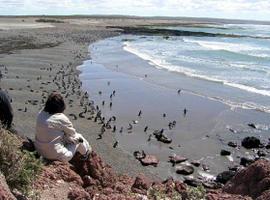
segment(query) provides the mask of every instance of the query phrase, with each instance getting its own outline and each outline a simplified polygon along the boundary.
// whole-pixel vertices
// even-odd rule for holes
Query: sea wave
[[[150,55],[141,52],[136,49],[131,47],[130,43],[126,42],[125,41],[123,48],[127,51],[138,56],[139,57],[147,61],[152,65],[159,69],[165,69],[169,71],[180,73],[190,77],[196,78],[200,79],[214,82],[223,84],[232,87],[247,91],[248,92],[259,94],[265,96],[269,96],[270,98],[270,91],[261,89],[258,89],[254,87],[241,84],[237,83],[230,82],[230,81],[219,78],[200,74],[195,70],[181,66],[177,65],[173,65],[165,61],[165,60],[154,58]]]
[[[262,53],[259,51],[270,51],[270,49],[265,47],[251,46],[253,45],[235,43],[223,42],[209,41],[201,40],[197,40],[185,38],[182,40],[187,43],[191,43],[196,44],[204,48],[212,50],[223,50],[232,52],[241,53],[253,56],[260,57],[269,57],[270,55],[266,53]]]

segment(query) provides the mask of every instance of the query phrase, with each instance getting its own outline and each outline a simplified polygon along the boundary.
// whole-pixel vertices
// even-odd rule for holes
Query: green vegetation
[[[64,21],[53,19],[44,19],[40,18],[40,19],[35,20],[36,22],[47,23],[64,23]]]
[[[202,186],[194,187],[188,187],[187,189],[187,193],[183,194],[186,196],[183,196],[180,194],[175,190],[173,190],[170,196],[170,198],[164,189],[161,190],[153,187],[151,187],[148,191],[147,197],[150,199],[161,200],[183,200],[181,199],[190,200],[205,200],[206,198],[206,192],[205,188],[201,185]]]
[[[206,195],[206,191],[204,187],[201,185],[197,187],[188,187],[187,192],[188,200],[204,200]]]
[[[16,189],[26,195],[29,195],[31,191],[30,192],[32,182],[37,176],[41,170],[42,166],[41,160],[35,158],[34,153],[23,150],[21,150],[22,143],[17,136],[4,129],[0,129],[0,170],[6,178],[7,183],[11,189]]]

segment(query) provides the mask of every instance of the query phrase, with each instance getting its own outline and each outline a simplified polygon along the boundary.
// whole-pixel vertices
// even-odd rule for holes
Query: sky
[[[167,16],[190,17],[204,17],[217,18],[262,20],[269,21],[270,19],[270,0],[138,0],[62,0],[0,0],[0,15],[64,15],[85,14],[89,15],[100,14],[134,15],[139,16]]]

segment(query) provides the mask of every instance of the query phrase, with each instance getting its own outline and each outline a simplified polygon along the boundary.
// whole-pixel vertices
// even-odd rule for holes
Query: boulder
[[[265,157],[266,156],[266,152],[262,150],[259,150],[257,153],[258,156],[261,157]]]
[[[202,184],[202,181],[196,178],[190,177],[185,177],[184,183],[190,186],[195,187],[196,187]]]
[[[242,141],[242,146],[248,149],[255,148],[259,148],[261,145],[261,143],[259,139],[253,136],[249,137],[245,137]]]
[[[227,156],[231,155],[231,152],[226,150],[222,149],[220,153],[221,156]]]
[[[4,176],[5,175],[2,175],[1,171],[0,174],[0,199],[3,200],[7,199],[10,200],[16,200],[16,199],[12,193],[11,192],[6,182],[6,180]]]
[[[153,135],[155,136],[158,141],[168,144],[172,142],[172,139],[168,138],[163,132],[164,131],[154,131]]]
[[[151,186],[151,182],[148,178],[143,175],[138,175],[140,176],[137,176],[134,183],[131,188],[131,189],[134,193],[138,193],[141,194],[146,195],[148,190]]]
[[[224,193],[218,190],[211,190],[210,192],[209,190],[206,196],[206,199],[209,200],[251,200],[253,199],[247,196],[236,195],[232,194]]]
[[[87,199],[91,199],[90,193],[89,195],[84,189],[79,187],[74,187],[76,188],[72,188],[72,189],[68,194],[68,199],[72,200]]]
[[[142,159],[140,159],[140,161],[143,166],[147,166],[151,165],[155,167],[157,167],[157,166],[159,162],[159,160],[155,157],[157,156],[151,155],[147,155]]]
[[[237,173],[233,171],[225,171],[217,175],[216,180],[216,182],[223,183],[221,184],[225,184]]]
[[[236,175],[228,182],[226,184],[223,188],[223,191],[229,193],[233,194],[237,194],[245,196],[247,195],[253,198],[264,199],[263,197],[264,196],[260,197],[262,194],[266,196],[270,194],[266,191],[269,191],[270,185],[270,161],[260,159],[246,168],[236,173]]]
[[[193,160],[195,161],[191,161],[191,164],[196,167],[199,167],[201,163],[200,162],[200,161]]]
[[[173,164],[178,164],[179,163],[184,162],[189,159],[186,158],[178,155],[173,155],[175,156],[169,156],[169,161]]]
[[[182,165],[180,166],[176,166],[176,173],[178,174],[185,175],[189,175],[193,173],[194,172],[194,168],[192,166],[188,165]]]
[[[232,141],[230,141],[229,143],[228,141],[228,146],[233,147],[233,148],[237,147],[237,143]]]
[[[255,158],[251,156],[247,156],[245,157],[241,157],[240,161],[240,165],[245,166],[245,167],[251,164],[255,161]]]

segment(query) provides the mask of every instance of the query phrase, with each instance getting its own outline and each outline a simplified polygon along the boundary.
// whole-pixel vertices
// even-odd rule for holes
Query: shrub
[[[37,21],[35,22],[49,23],[64,23],[64,21],[53,19],[38,19],[34,21]]]
[[[22,144],[19,138],[15,135],[4,129],[0,129],[0,170],[4,175],[8,184],[11,189],[16,189],[20,191],[24,194],[28,195],[29,189],[30,191],[32,181],[35,179],[41,170],[42,166],[41,160],[36,159],[33,152],[23,151],[20,148]]]
[[[188,187],[187,192],[187,199],[190,200],[202,200],[206,199],[206,192],[205,188],[201,185],[197,187]]]

